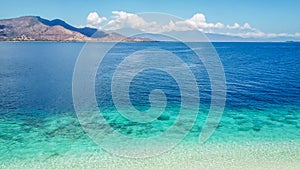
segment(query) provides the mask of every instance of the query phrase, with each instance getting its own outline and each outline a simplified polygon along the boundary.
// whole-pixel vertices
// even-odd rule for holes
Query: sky
[[[23,1],[19,0],[1,1],[0,12],[0,19],[29,15],[40,16],[47,19],[61,19],[74,26],[85,26],[87,25],[102,28],[104,24],[111,22],[115,24],[121,24],[118,22],[127,22],[119,18],[124,17],[140,21],[138,17],[132,16],[137,13],[146,12],[157,12],[168,13],[183,18],[185,23],[174,24],[177,26],[191,24],[197,29],[207,32],[212,32],[245,36],[295,36],[300,37],[300,24],[299,20],[300,12],[300,1],[296,0],[205,0],[128,0],[67,0],[63,1],[59,0],[29,0]],[[150,24],[143,24],[144,28]],[[111,23],[110,28],[115,27]],[[129,23],[122,23],[128,26]]]

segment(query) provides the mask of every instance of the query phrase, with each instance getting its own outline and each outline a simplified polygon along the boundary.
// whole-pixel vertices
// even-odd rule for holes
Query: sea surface
[[[75,64],[85,43],[33,42],[8,42],[0,44],[0,167],[8,167],[17,168],[22,166],[30,168],[38,166],[35,162],[45,165],[50,161],[52,165],[59,164],[70,167],[72,163],[81,163],[88,162],[80,158],[84,154],[89,154],[91,158],[106,153],[86,134],[80,124],[74,109],[72,94],[72,81]],[[210,151],[201,155],[212,156],[218,160],[218,166],[232,166],[229,162],[244,161],[243,166],[258,156],[265,158],[265,167],[273,165],[278,167],[293,168],[299,162],[300,150],[300,43],[212,43],[222,63],[226,79],[226,103],[221,120],[212,136],[204,144]],[[195,54],[193,50],[200,50],[204,57],[210,57],[210,51],[205,43],[191,43],[193,51],[183,43],[171,42],[144,42],[142,43],[120,43],[108,52],[99,66],[95,82],[95,93],[99,109],[110,126],[120,133],[129,137],[147,138],[162,134],[173,125],[181,106],[181,92],[176,80],[166,72],[156,69],[147,69],[137,74],[132,80],[129,87],[129,95],[132,106],[142,112],[147,111],[151,106],[149,99],[149,93],[155,89],[159,89],[165,93],[166,103],[165,112],[155,120],[149,123],[139,123],[130,121],[120,114],[113,101],[111,91],[112,78],[119,64],[129,55],[136,51],[147,49],[160,48],[171,52],[185,62],[196,80],[199,89],[200,103],[197,119],[184,122],[183,126],[187,123],[192,123],[193,127],[180,144],[196,145],[208,113],[211,102],[211,81],[203,63]],[[119,162],[123,165],[127,161],[106,159],[104,166],[109,167]],[[94,43],[93,48],[99,48],[109,45],[109,43]],[[183,148],[178,156],[184,157],[189,148]],[[134,70],[134,66],[123,72],[125,77]],[[182,159],[192,164],[190,160],[195,161],[193,157]],[[184,83],[190,83],[183,77],[178,80]],[[147,164],[151,165],[160,163],[150,160]],[[164,63],[163,57],[156,62]],[[96,167],[95,160],[89,161]],[[126,165],[134,167],[135,162]],[[267,163],[269,159],[275,163]],[[215,163],[209,163],[212,167]],[[173,155],[178,151],[174,150]]]

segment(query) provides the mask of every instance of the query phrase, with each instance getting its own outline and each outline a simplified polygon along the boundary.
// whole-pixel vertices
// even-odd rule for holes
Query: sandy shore
[[[230,143],[197,145],[193,143],[186,143],[178,145],[175,149],[161,155],[155,157],[142,159],[132,159],[119,157],[103,152],[99,153],[84,153],[75,155],[73,154],[61,156],[56,156],[42,161],[37,159],[23,160],[14,160],[8,161],[0,165],[0,168],[82,168],[215,168],[225,168],[232,169],[239,168],[284,169],[295,169],[300,168],[300,142],[266,142],[262,143],[256,142],[250,142],[241,144]]]

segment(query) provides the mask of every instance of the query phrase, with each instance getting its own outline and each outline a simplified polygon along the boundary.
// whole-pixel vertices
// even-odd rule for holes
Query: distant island
[[[0,20],[0,41],[62,41],[85,42],[112,42],[116,41],[135,42],[142,42],[153,41],[152,39],[146,38],[140,38],[138,37],[130,38],[117,33],[107,33],[103,31],[93,28],[86,27],[82,28],[77,28],[68,24],[62,20],[56,19],[51,21],[37,16],[25,16],[17,18],[7,19]]]
[[[298,43],[298,41],[286,41],[286,43]]]

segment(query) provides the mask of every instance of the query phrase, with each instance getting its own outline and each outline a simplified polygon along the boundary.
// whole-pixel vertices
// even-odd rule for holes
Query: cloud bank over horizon
[[[87,26],[97,28],[106,31],[116,31],[121,29],[128,28],[139,30],[143,32],[154,33],[161,33],[175,31],[188,31],[197,30],[206,33],[213,33],[233,36],[237,36],[245,38],[276,38],[285,37],[296,38],[300,38],[300,33],[297,32],[293,34],[287,33],[267,33],[262,31],[257,28],[252,27],[248,22],[242,24],[238,23],[235,23],[231,25],[220,22],[212,23],[214,22],[208,22],[205,15],[202,13],[198,13],[194,14],[191,18],[180,20],[171,20],[167,23],[160,23],[157,21],[149,21],[141,15],[127,12],[123,11],[112,11],[111,19],[107,19],[106,17],[102,17],[96,12],[90,12],[87,17]]]

